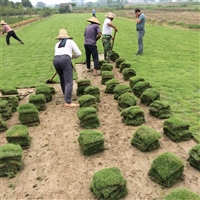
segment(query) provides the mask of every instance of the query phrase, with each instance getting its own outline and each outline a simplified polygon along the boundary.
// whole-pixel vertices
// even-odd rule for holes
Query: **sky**
[[[38,2],[42,2],[46,4],[47,5],[56,4],[65,3],[72,2],[69,0],[29,0],[32,4],[34,7],[37,3]],[[10,1],[17,2],[21,2],[21,0],[8,0]]]

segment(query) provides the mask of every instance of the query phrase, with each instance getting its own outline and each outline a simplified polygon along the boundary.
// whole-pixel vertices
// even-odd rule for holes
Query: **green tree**
[[[33,7],[30,1],[28,0],[22,0],[22,4],[24,7],[28,7],[32,8]]]

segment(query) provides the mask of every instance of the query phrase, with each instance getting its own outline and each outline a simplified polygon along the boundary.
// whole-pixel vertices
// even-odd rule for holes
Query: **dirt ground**
[[[89,78],[94,86],[99,86],[101,92],[98,115],[101,125],[97,129],[104,133],[106,150],[100,153],[94,154],[90,156],[86,156],[81,153],[78,142],[79,133],[84,129],[79,126],[79,121],[76,114],[77,108],[65,108],[63,97],[59,84],[52,84],[56,91],[52,101],[48,103],[46,111],[41,111],[39,115],[41,123],[38,127],[29,127],[29,133],[32,139],[30,148],[23,151],[23,168],[14,178],[0,177],[0,200],[44,199],[49,200],[92,200],[96,199],[89,187],[95,172],[101,169],[109,167],[118,167],[127,181],[128,193],[123,199],[130,200],[159,200],[173,189],[179,187],[187,188],[197,193],[200,193],[200,175],[199,171],[189,165],[187,161],[188,155],[188,151],[197,143],[193,140],[177,143],[173,142],[164,135],[162,127],[164,120],[157,119],[149,115],[147,106],[142,105],[138,99],[137,105],[140,106],[145,113],[146,125],[157,130],[163,136],[160,140],[161,148],[150,152],[141,152],[130,144],[133,132],[139,127],[127,126],[121,121],[120,112],[117,108],[117,101],[113,99],[113,95],[104,93],[105,85],[101,85],[101,76],[93,76],[91,72],[87,72],[85,65],[79,64],[76,67],[78,74],[78,79]],[[165,151],[169,151],[174,153],[182,159],[185,165],[183,176],[171,188],[164,188],[154,182],[147,176],[153,159]],[[10,120],[6,121],[9,129],[15,125],[19,124],[17,111]],[[113,70],[116,78],[122,83],[130,83],[123,80],[123,76],[115,67]],[[6,132],[1,132],[0,137],[1,145],[7,143],[5,136]],[[76,91],[77,85],[74,81],[73,96],[74,102],[77,102]],[[19,102],[20,104],[28,102],[28,96]],[[18,92],[28,92],[22,89]],[[34,89],[27,90],[34,93]]]

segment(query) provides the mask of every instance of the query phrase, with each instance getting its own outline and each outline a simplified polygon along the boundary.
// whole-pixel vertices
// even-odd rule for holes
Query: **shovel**
[[[115,30],[113,38],[112,47],[111,47],[113,51],[113,49],[114,43],[116,34],[116,30]]]

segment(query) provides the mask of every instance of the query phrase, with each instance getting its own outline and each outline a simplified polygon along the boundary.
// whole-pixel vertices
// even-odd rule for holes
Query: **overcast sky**
[[[29,0],[32,4],[34,7],[37,3],[38,2],[42,2],[48,5],[54,4],[58,4],[63,3],[72,2],[69,0],[70,1],[66,0]],[[10,1],[17,2],[21,2],[21,0],[8,0]]]

